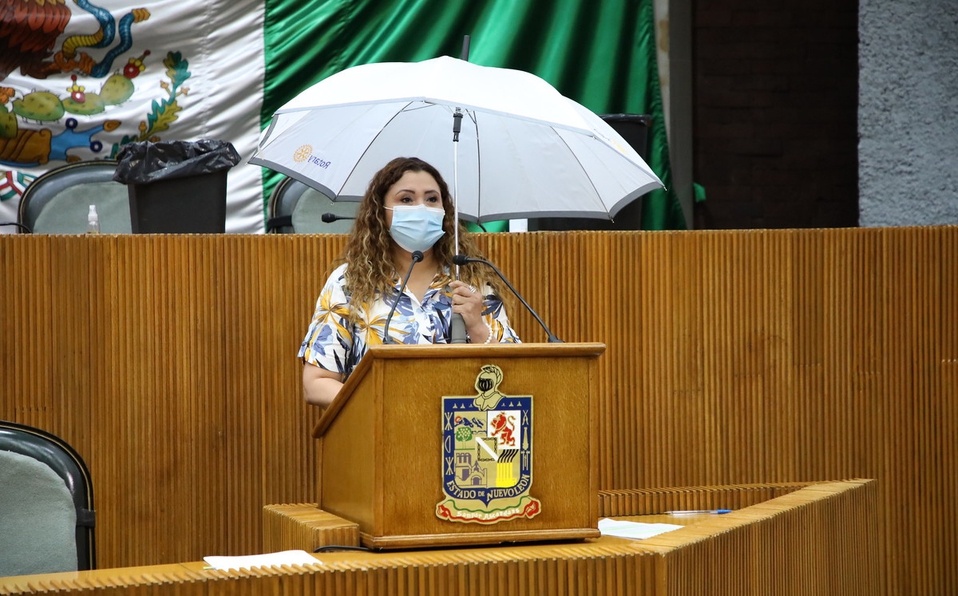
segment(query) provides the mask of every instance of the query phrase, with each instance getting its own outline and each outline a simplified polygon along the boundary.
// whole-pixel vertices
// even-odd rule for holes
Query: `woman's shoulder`
[[[325,285],[327,287],[335,285],[340,286],[344,285],[345,280],[347,265],[344,263],[338,266],[331,271],[327,278]]]

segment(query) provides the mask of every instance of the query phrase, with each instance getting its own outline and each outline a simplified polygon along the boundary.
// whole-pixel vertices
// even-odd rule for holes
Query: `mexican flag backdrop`
[[[256,233],[264,230],[266,196],[279,177],[275,173],[246,163],[273,111],[306,87],[345,68],[370,62],[423,60],[442,55],[461,57],[464,36],[471,36],[468,59],[475,64],[513,68],[535,73],[596,113],[637,113],[653,115],[648,163],[670,187],[667,144],[657,72],[652,0],[207,0],[200,2],[105,0],[0,0],[0,223],[14,222],[22,190],[39,174],[69,162],[111,158],[128,142],[216,139],[232,142],[243,158],[229,173],[227,232]],[[682,229],[686,226],[677,199],[670,191],[657,191],[646,197],[641,221],[648,229]],[[0,226],[0,233],[15,232],[14,226]]]

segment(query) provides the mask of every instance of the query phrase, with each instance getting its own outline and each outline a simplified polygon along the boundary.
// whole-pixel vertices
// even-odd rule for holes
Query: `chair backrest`
[[[268,200],[268,217],[266,225],[266,233],[338,233],[345,234],[350,232],[359,202],[332,201],[328,196],[293,178],[286,177],[275,187]],[[333,221],[324,221],[324,215],[330,220],[332,215],[337,218]]]
[[[0,554],[0,576],[94,569],[96,565],[94,531],[95,520],[92,483],[88,469],[80,455],[60,438],[43,430],[12,422],[0,421]]]
[[[112,179],[117,162],[113,160],[94,160],[68,164],[48,171],[35,179],[25,190],[20,201],[18,222],[36,233],[63,234],[76,234],[86,232],[89,205],[96,205],[101,233],[132,233],[128,186]]]

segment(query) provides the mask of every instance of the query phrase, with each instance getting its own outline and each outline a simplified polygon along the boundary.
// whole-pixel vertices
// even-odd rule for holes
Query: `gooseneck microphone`
[[[391,307],[384,326],[383,337],[383,344],[394,343],[388,332],[389,326],[392,318],[397,308],[402,295],[415,265],[424,259],[424,254],[419,250],[412,252],[412,261],[395,299]]]
[[[470,263],[481,263],[491,268],[532,315],[545,331],[547,335],[549,343],[564,343],[562,340],[555,336],[532,307],[526,301],[499,270],[497,267],[490,262],[483,259],[465,256],[467,255],[458,254],[453,257],[453,263],[461,266]]]
[[[325,213],[321,215],[321,220],[325,223],[331,223],[340,220],[352,220],[356,217],[339,215],[332,213]]]

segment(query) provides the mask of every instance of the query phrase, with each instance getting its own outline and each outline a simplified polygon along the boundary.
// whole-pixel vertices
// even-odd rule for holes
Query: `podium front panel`
[[[383,548],[479,544],[520,541],[598,537],[597,430],[595,383],[597,357],[605,350],[601,344],[541,345],[528,346],[384,346],[370,352],[373,362],[362,367],[365,376],[344,389],[343,401],[323,425],[323,482],[321,508],[359,523],[364,545]],[[477,378],[484,365],[496,365],[503,374],[498,389],[505,397],[531,397],[531,483],[527,497],[537,502],[520,516],[492,523],[447,520],[437,516],[437,506],[450,501],[443,489],[443,397],[461,397],[471,402],[478,395]],[[477,500],[465,499],[462,511],[471,513],[470,505],[496,507]],[[342,477],[343,483],[335,486],[335,477]]]

